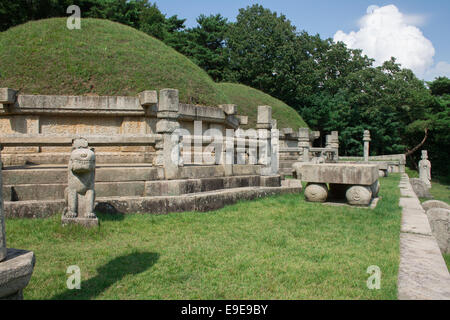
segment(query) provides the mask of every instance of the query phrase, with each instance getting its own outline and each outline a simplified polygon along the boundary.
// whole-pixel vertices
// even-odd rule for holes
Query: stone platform
[[[203,192],[192,193],[175,196],[153,196],[149,197],[133,196],[109,197],[100,197],[96,199],[97,204],[96,208],[105,207],[105,203],[117,213],[136,213],[165,214],[173,212],[196,211],[204,212],[218,209],[235,203],[239,201],[252,200],[269,196],[294,193],[300,193],[302,190],[301,186],[264,187],[257,186],[252,187],[245,187],[225,189]],[[5,211],[8,217],[23,218],[42,218],[51,216],[62,212],[65,206],[65,200],[55,200],[37,201],[32,201],[5,202]]]
[[[380,188],[378,180],[379,176],[379,169],[377,165],[363,164],[347,164],[337,163],[333,164],[329,163],[320,164],[304,163],[299,162],[293,165],[297,179],[309,183],[305,189],[305,199],[312,202],[325,202],[330,195],[338,199],[345,198],[350,205],[361,206],[367,206],[371,203],[372,199],[377,197]]]
[[[23,299],[22,291],[28,284],[32,275],[35,263],[35,257],[33,252],[8,248],[6,259],[0,263],[0,299],[10,299],[12,300]]]

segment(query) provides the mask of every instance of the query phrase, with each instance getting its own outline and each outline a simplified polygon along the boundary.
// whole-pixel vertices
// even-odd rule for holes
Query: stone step
[[[280,186],[280,176],[271,176],[263,177],[256,175],[244,176],[217,177],[197,179],[169,180],[133,181],[103,182],[96,182],[95,187],[96,197],[159,196],[168,195],[180,195],[190,193],[202,192],[222,189],[263,186],[268,187],[275,187]],[[37,184],[7,185],[3,185],[3,196],[6,201],[52,200],[64,199],[64,194],[67,184],[62,183],[58,184]]]
[[[242,188],[234,188],[205,192],[187,194],[176,196],[130,197],[100,197],[96,199],[96,210],[101,211],[108,207],[108,212],[133,213],[165,214],[173,212],[194,211],[204,212],[219,209],[227,205],[233,204],[239,201],[251,200],[276,195],[294,193],[301,193],[301,187],[244,187]],[[65,206],[64,200],[45,200],[41,201],[16,201],[18,202],[5,201],[5,213],[7,218],[43,218],[62,213]]]
[[[43,165],[13,166],[5,167],[2,172],[3,176],[3,184],[12,186],[36,184],[67,184],[67,166],[54,164],[56,165]],[[96,182],[112,182],[143,181],[160,180],[164,179],[164,173],[162,168],[157,168],[147,164],[123,164],[117,165],[112,164],[108,165],[100,165],[96,167]],[[224,167],[219,165],[205,165],[201,166],[185,166],[180,168],[180,179],[192,179],[216,177],[221,177],[225,176]],[[259,165],[233,165],[233,176],[259,175],[261,166]]]

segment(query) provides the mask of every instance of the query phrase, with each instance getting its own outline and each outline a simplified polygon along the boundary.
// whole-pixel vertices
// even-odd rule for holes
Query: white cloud
[[[445,76],[449,78],[450,78],[450,64],[446,62],[442,61],[441,61],[431,68],[425,73],[424,78],[425,80],[430,81],[434,80],[436,77]]]
[[[411,69],[415,72],[418,77],[422,78],[433,69],[435,50],[431,41],[426,38],[417,26],[422,25],[426,20],[425,16],[415,15],[406,15],[400,12],[396,6],[392,5],[388,5],[383,7],[373,6],[369,6],[367,10],[367,14],[359,20],[360,30],[351,32],[347,34],[340,30],[334,35],[334,42],[342,41],[349,47],[355,49],[362,49],[364,54],[375,59],[375,65],[378,66],[393,56],[403,67]]]

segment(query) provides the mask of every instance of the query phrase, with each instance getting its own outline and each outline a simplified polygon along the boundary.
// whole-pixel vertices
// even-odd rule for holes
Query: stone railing
[[[177,89],[164,89],[159,92],[155,91],[145,91],[134,97],[110,96],[61,96],[39,95],[22,95],[11,89],[3,88],[0,92],[0,139],[13,135],[34,136],[45,139],[46,136],[90,136],[115,137],[136,135],[141,136],[157,134],[164,136],[177,128],[183,128],[194,134],[194,121],[201,121],[205,131],[213,127],[223,132],[227,129],[237,129],[248,122],[248,117],[237,115],[237,107],[233,105],[220,105],[216,107],[198,106],[179,103]],[[69,148],[64,146],[36,145],[20,145],[7,147],[2,151],[5,165],[22,165],[29,162],[37,164],[61,164],[66,162]],[[161,160],[162,141],[155,146],[130,144],[102,145],[97,148],[98,163],[150,163]]]

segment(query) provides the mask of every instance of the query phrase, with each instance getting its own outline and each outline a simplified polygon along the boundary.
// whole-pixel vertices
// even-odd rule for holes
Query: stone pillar
[[[335,150],[334,157],[332,160],[337,162],[338,161],[339,151],[339,142],[338,131],[332,131],[331,135],[327,135],[326,138],[326,148],[333,149]]]
[[[258,106],[257,124],[259,144],[259,158],[258,163],[264,166],[261,170],[261,175],[271,175],[271,133],[270,131],[272,127],[272,108],[269,106]]]
[[[180,138],[178,130],[181,127],[178,121],[179,111],[179,92],[175,89],[162,89],[159,94],[159,98],[157,115],[158,121],[156,125],[156,129],[157,133],[162,135],[162,140],[156,144],[156,156],[154,162],[154,166],[159,166],[164,168],[165,179],[171,180],[179,178],[180,152],[179,142]]]
[[[7,252],[6,245],[6,234],[5,230],[4,213],[2,190],[3,185],[2,184],[2,168],[1,153],[0,155],[0,262],[4,260],[6,257]],[[0,153],[2,149],[3,149],[0,145]]]
[[[303,155],[302,156],[299,160],[301,162],[309,162],[310,160],[309,154],[310,142],[310,133],[308,128],[300,128],[299,131],[299,138],[298,147],[303,150],[302,151]]]
[[[276,127],[271,129],[271,135],[271,172],[273,175],[277,175],[279,171],[279,131]]]
[[[226,129],[226,134],[224,140],[224,145],[222,149],[223,151],[223,155],[221,158],[221,163],[224,169],[225,176],[232,176],[233,174],[234,156],[234,151],[235,133],[233,129]]]
[[[364,160],[365,162],[369,162],[369,143],[371,140],[370,135],[370,131],[365,129],[363,137],[364,145]]]

